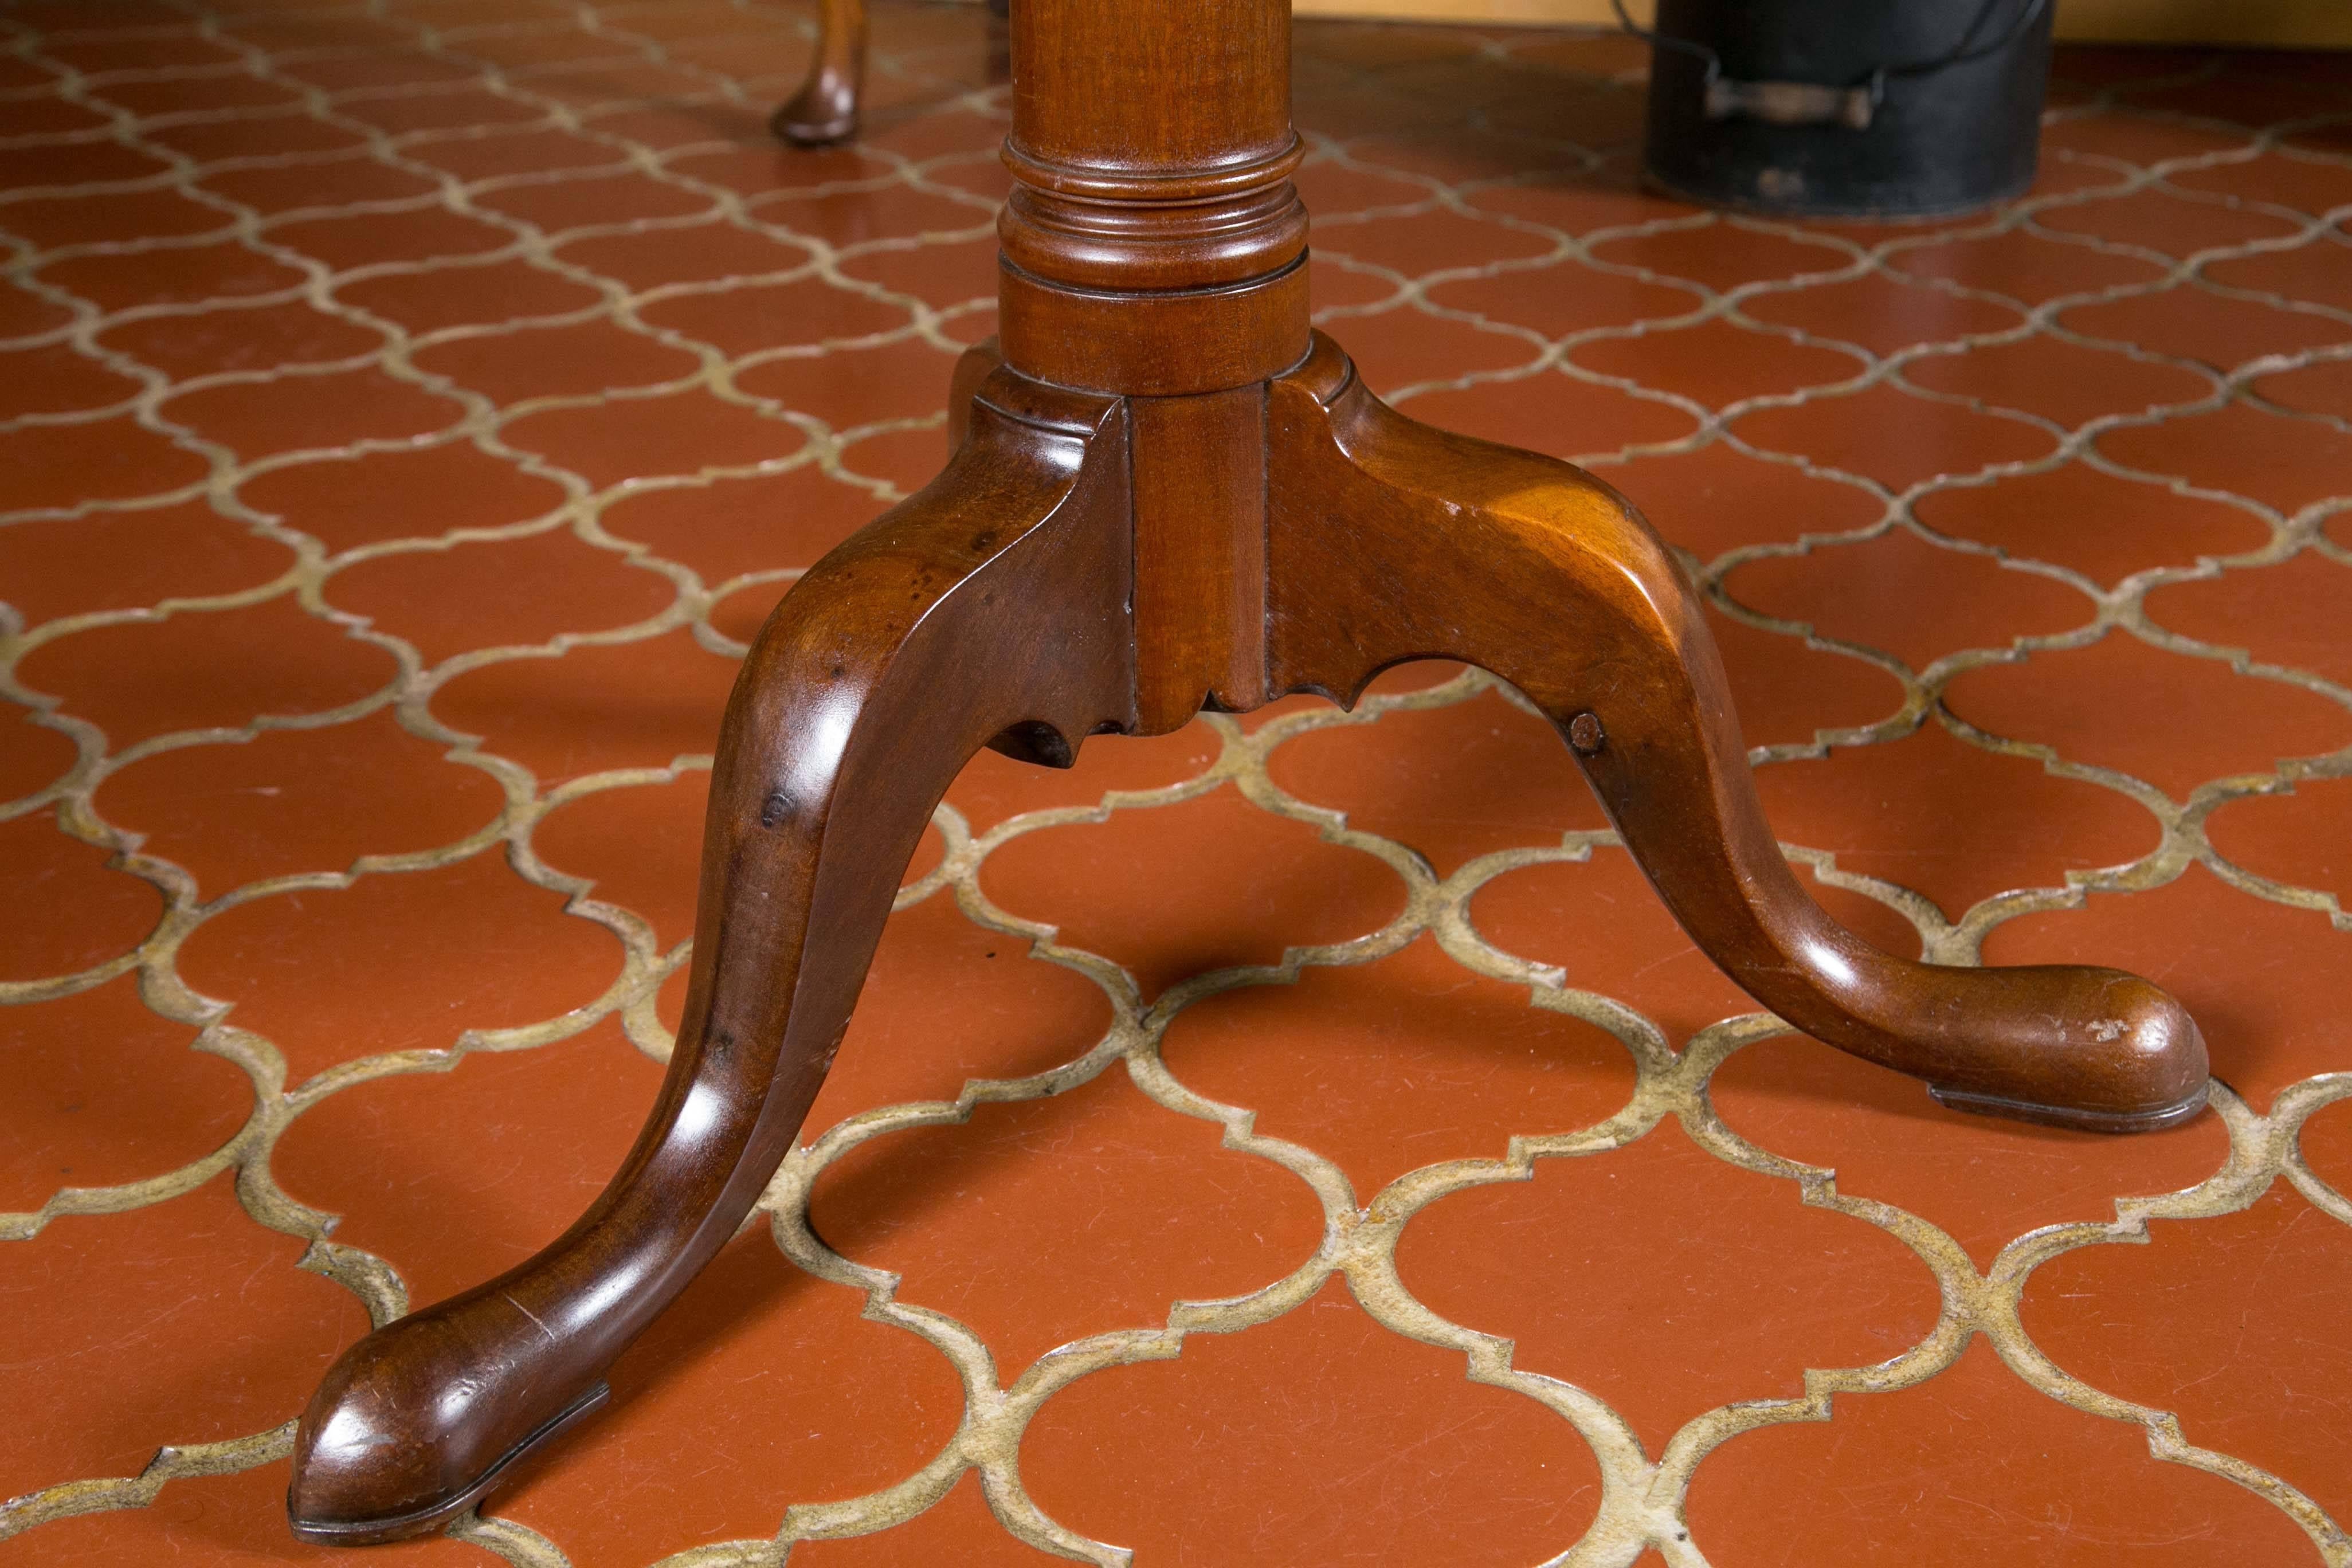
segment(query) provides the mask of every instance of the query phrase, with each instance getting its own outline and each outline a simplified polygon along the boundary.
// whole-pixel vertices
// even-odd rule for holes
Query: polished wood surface
[[[977,389],[962,445],[940,479],[820,562],[766,624],[736,685],[716,751],[687,1016],[663,1089],[638,1142],[602,1197],[561,1239],[515,1270],[364,1339],[331,1368],[300,1427],[289,1511],[299,1536],[361,1543],[414,1534],[474,1500],[499,1465],[598,1391],[604,1369],[736,1231],[789,1146],[842,1037],[903,869],[948,783],[992,739],[1021,756],[1066,762],[1084,735],[1134,725],[1123,410],[1115,399],[1037,386],[999,371]]]
[[[867,0],[820,0],[819,34],[809,73],[802,87],[772,115],[770,128],[786,142],[807,148],[833,145],[853,139],[858,130],[868,47]]]
[[[1759,810],[1723,676],[1694,594],[1667,550],[1624,499],[1569,464],[1430,429],[1381,405],[1307,321],[1284,0],[1024,0],[1013,19],[1013,196],[1004,206],[1002,341],[969,354],[955,376],[951,460],[938,480],[825,558],[778,605],[740,672],[717,746],[690,986],[676,1054],[650,1121],[604,1195],[560,1240],[508,1275],[372,1333],[337,1362],[299,1424],[288,1510],[297,1534],[330,1543],[393,1540],[433,1529],[507,1479],[517,1460],[594,1408],[607,1367],[745,1219],[793,1140],[838,1046],[903,870],[947,784],[980,746],[1066,766],[1090,734],[1167,732],[1204,706],[1239,711],[1302,689],[1349,702],[1382,667],[1414,658],[1462,658],[1509,679],[1552,719],[1630,849],[1694,940],[1765,1005],[1825,1042],[1926,1080],[1949,1104],[2116,1131],[2173,1123],[2204,1105],[2206,1048],[2179,1005],[2147,982],[2105,969],[1950,969],[1891,958],[1840,927],[1795,882]]]
[[[1388,409],[1361,386],[1335,346],[1319,338],[1315,362],[1273,387],[1270,642],[1276,688],[1318,690],[1349,703],[1379,669],[1405,658],[1443,655],[1482,666],[1511,681],[1551,718],[1629,849],[1692,939],[1757,999],[1815,1038],[1927,1081],[1949,1104],[2116,1131],[2168,1125],[2203,1106],[2207,1055],[2195,1025],[2171,997],[2145,981],[2110,970],[2072,967],[1964,969],[1897,960],[1841,928],[1796,882],[1758,803],[1722,668],[1692,590],[1671,553],[1622,495],[1570,464],[1428,428]]]

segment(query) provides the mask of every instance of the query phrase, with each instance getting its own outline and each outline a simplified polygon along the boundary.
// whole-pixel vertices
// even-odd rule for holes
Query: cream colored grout
[[[975,835],[952,805],[940,810],[941,865],[900,894],[899,907],[946,895],[970,919],[1086,977],[1104,994],[1113,1018],[1103,1037],[1064,1066],[1019,1080],[969,1081],[955,1100],[882,1107],[813,1131],[770,1185],[764,1203],[778,1245],[800,1268],[865,1292],[866,1316],[924,1339],[956,1369],[965,1412],[953,1437],[917,1472],[862,1499],[794,1505],[772,1540],[721,1542],[666,1559],[671,1568],[783,1563],[793,1542],[887,1529],[931,1505],[975,1469],[995,1516],[1019,1539],[1066,1557],[1121,1563],[1128,1554],[1046,1515],[1024,1489],[1018,1446],[1028,1423],[1061,1388],[1109,1368],[1179,1354],[1191,1331],[1234,1331],[1291,1310],[1341,1275],[1357,1300],[1392,1332],[1461,1352],[1469,1377],[1542,1403],[1583,1435],[1601,1464],[1602,1497],[1592,1526],[1549,1562],[1626,1568],[1656,1549],[1674,1568],[1706,1563],[1682,1504],[1694,1471],[1723,1442],[1757,1426],[1829,1417],[1836,1399],[1912,1386],[1950,1366],[1977,1333],[2046,1396],[2147,1430],[2151,1454],[2224,1477],[2274,1504],[2309,1534],[2322,1563],[2352,1566],[2352,1542],[2338,1523],[2277,1476],[2191,1443],[2167,1415],[2075,1381],[2032,1343],[2016,1308],[2034,1268],[2074,1248],[2132,1241],[2152,1218],[2193,1219],[2242,1211],[2281,1178],[2338,1221],[2352,1205],[2303,1165],[2294,1137],[2305,1117],[2352,1092],[2352,1074],[2326,1074],[2291,1086],[2259,1115],[2224,1087],[2213,1095],[2231,1141],[2224,1168],[2185,1194],[2121,1200],[2112,1223],[2050,1226],[2014,1240],[1979,1271],[1958,1242],[1920,1215],[1837,1190],[1834,1173],[1789,1161],[1742,1139],[1715,1115],[1706,1086],[1715,1068],[1740,1048],[1786,1031],[1768,1014],[1725,1019],[1676,1055],[1654,1022],[1487,942],[1469,914],[1488,881],[1513,869],[1577,858],[1616,842],[1605,832],[1481,857],[1442,879],[1408,846],[1289,794],[1271,778],[1279,746],[1331,726],[1514,692],[1475,671],[1428,690],[1370,698],[1353,714],[1308,711],[1248,729],[1207,720],[1223,748],[1205,771],[1149,791],[1016,816]],[[113,408],[12,422],[14,427],[92,422],[124,412],[205,458],[211,477],[170,494],[76,509],[119,512],[163,500],[207,500],[225,517],[290,546],[294,565],[276,580],[229,594],[27,626],[0,620],[0,689],[69,735],[79,760],[64,778],[0,816],[54,811],[60,826],[155,885],[166,897],[158,930],[132,953],[75,974],[0,985],[0,1004],[79,992],[135,968],[144,999],[164,1017],[198,1026],[200,1046],[237,1064],[254,1086],[247,1123],[220,1150],[173,1172],[110,1189],[66,1189],[0,1234],[29,1237],[54,1213],[105,1214],[163,1202],[231,1167],[257,1222],[310,1242],[302,1265],[359,1295],[377,1322],[407,1306],[406,1290],[388,1262],[331,1240],[331,1217],[285,1194],[268,1152],[293,1121],[318,1102],[385,1075],[452,1069],[470,1051],[533,1048],[619,1016],[640,1049],[667,1057],[652,999],[686,946],[665,949],[636,913],[537,858],[537,824],[568,801],[709,768],[707,754],[551,784],[447,727],[430,710],[439,686],[470,668],[662,636],[683,626],[708,647],[740,653],[708,612],[724,593],[788,572],[717,584],[605,531],[605,508],[649,483],[604,486],[508,444],[503,426],[524,413],[692,388],[773,421],[798,444],[773,462],[656,478],[652,486],[814,467],[884,499],[887,482],[856,475],[842,454],[857,439],[926,426],[936,415],[839,430],[734,378],[797,350],[730,355],[639,313],[663,299],[724,293],[753,279],[638,289],[567,260],[561,247],[602,233],[669,233],[728,226],[801,246],[811,259],[764,277],[813,280],[908,313],[905,329],[816,345],[815,353],[916,338],[952,346],[946,326],[985,300],[941,306],[862,282],[841,268],[857,257],[984,233],[988,203],[928,172],[971,162],[869,151],[886,172],[809,191],[917,189],[974,208],[972,228],[836,247],[761,216],[768,199],[669,166],[697,152],[732,148],[722,139],[658,151],[599,127],[564,98],[533,90],[531,69],[506,69],[467,53],[466,43],[535,31],[583,30],[614,43],[616,58],[677,68],[709,84],[707,98],[750,114],[764,106],[734,78],[681,60],[626,19],[658,7],[576,5],[565,16],[521,25],[441,29],[404,23],[471,83],[616,156],[605,165],[706,198],[702,216],[545,231],[478,199],[529,184],[556,184],[583,171],[459,180],[418,155],[507,129],[385,132],[346,110],[402,97],[430,97],[440,86],[327,91],[282,75],[282,67],[335,52],[247,47],[219,66],[66,73],[51,94],[92,106],[107,83],[249,75],[298,89],[301,115],[361,136],[367,158],[430,179],[430,195],[389,202],[328,205],[267,216],[205,190],[202,174],[228,166],[297,168],[312,153],[226,160],[203,165],[143,139],[168,126],[258,120],[280,111],[219,110],[143,118],[110,109],[105,128],[0,144],[82,145],[110,141],[158,153],[164,174],[47,189],[173,190],[222,212],[236,244],[297,268],[301,285],[261,298],[303,301],[378,332],[384,346],[354,361],[454,400],[463,412],[430,440],[462,442],[555,481],[567,500],[541,518],[334,553],[236,498],[254,475],[355,448],[316,448],[247,461],[166,415],[170,396],[202,386],[315,373],[309,368],[174,380],[96,342],[110,326],[211,311],[213,304],[104,310],[34,276],[57,259],[217,241],[121,241],[48,250],[16,244],[9,274],[73,312],[58,330],[16,344],[65,341],[142,390]],[[2206,842],[2201,824],[2219,804],[2352,771],[2352,751],[2209,783],[2183,802],[2115,771],[1973,728],[1942,707],[1947,683],[1961,669],[2116,634],[2352,705],[2352,689],[2165,630],[2146,619],[2152,586],[2273,563],[2308,548],[2343,558],[2317,532],[2322,509],[2291,517],[2114,463],[2093,444],[2103,432],[2251,400],[2244,384],[2177,357],[2126,347],[2148,362],[2193,369],[2213,385],[2208,397],[2069,430],[2027,415],[2060,443],[2048,457],[1986,472],[2042,472],[2066,462],[2242,506],[2272,530],[2266,546],[2190,568],[2151,568],[2110,589],[2047,564],[1937,534],[1916,519],[1918,498],[1982,478],[1944,474],[1898,489],[1746,441],[1731,427],[1740,415],[1889,385],[1922,403],[1997,412],[1983,402],[1911,386],[1904,368],[1933,354],[2046,337],[2110,347],[2060,325],[2066,309],[2178,289],[2307,308],[2259,290],[2232,289],[2200,277],[2217,260],[2327,241],[2332,212],[2280,240],[2216,247],[2180,258],[2043,228],[2035,220],[2143,189],[2216,203],[2170,175],[2234,163],[2278,146],[2278,127],[2242,144],[2145,167],[2115,164],[2116,184],[2029,199],[1980,224],[1865,243],[1796,226],[1707,213],[1579,234],[1482,211],[1468,197],[1510,178],[1451,181],[1385,166],[1345,140],[1312,136],[1313,159],[1397,178],[1428,195],[1318,225],[1324,258],[1393,287],[1378,305],[1332,312],[1334,320],[1410,310],[1520,339],[1528,363],[1402,388],[1396,395],[1559,374],[1682,409],[1697,423],[1689,437],[1587,457],[1619,461],[1633,452],[1693,452],[1712,440],[1860,490],[1882,503],[1874,523],[1701,563],[1701,582],[1717,607],[1752,626],[1862,659],[1895,676],[1904,692],[1896,711],[1875,722],[1763,751],[1759,763],[1897,739],[1932,718],[1961,741],[2116,791],[2147,809],[2163,829],[2158,847],[2129,865],[2068,875],[2063,887],[2010,890],[1948,921],[1930,900],[1897,885],[1842,870],[1829,853],[1787,846],[1822,879],[1901,912],[1933,958],[1972,963],[1987,932],[2011,918],[2160,885],[2201,862],[2246,892],[2348,921],[2328,894],[2272,881],[2231,865]],[[1539,1158],[1593,1158],[1627,1144],[1671,1117],[1718,1160],[1791,1184],[1807,1204],[1883,1229],[1921,1259],[1937,1280],[1942,1307],[1935,1328],[1906,1352],[1874,1366],[1808,1372],[1801,1398],[1726,1405],[1695,1417],[1656,1456],[1591,1392],[1512,1366],[1508,1342],[1449,1322],[1413,1298],[1396,1275],[1393,1250],[1404,1226],[1431,1202],[1470,1186],[1527,1179]],[[1283,1279],[1227,1301],[1174,1302],[1165,1323],[1104,1334],[1051,1353],[1005,1385],[985,1342],[953,1317],[898,1300],[899,1279],[835,1253],[807,1226],[814,1182],[851,1149],[900,1130],[966,1121],[982,1105],[1060,1094],[1121,1066],[1147,1097],[1174,1113],[1218,1124],[1224,1145],[1291,1173],[1323,1208],[1316,1251]],[[1160,1055],[1166,1030],[1197,1001],[1240,987],[1294,983],[1307,968],[1366,963],[1428,933],[1458,964],[1527,990],[1530,1005],[1582,1018],[1618,1039],[1636,1071],[1631,1099],[1581,1129],[1517,1139],[1504,1160],[1455,1160],[1409,1173],[1373,1194],[1316,1150],[1258,1132],[1252,1109],[1216,1101],[1187,1085]],[[624,950],[607,991],[588,1005],[518,1029],[467,1032],[446,1047],[354,1058],[290,1089],[276,1046],[177,978],[179,944],[205,921],[260,898],[500,853],[527,879],[612,931]],[[993,903],[982,885],[996,847],[1038,832],[1166,807],[1232,787],[1254,807],[1384,861],[1405,902],[1381,929],[1342,942],[1289,949],[1276,963],[1196,975],[1147,1000],[1110,958],[1066,943],[1053,928]],[[107,821],[94,793],[127,763],[185,746],[343,721],[389,705],[409,731],[500,783],[506,800],[496,820],[455,844],[199,897],[193,877]],[[341,301],[340,286],[363,277],[418,276],[446,262],[394,262],[336,270],[270,237],[272,229],[325,214],[451,210],[514,237],[498,254],[588,286],[602,302],[558,319],[603,321],[696,356],[697,372],[664,387],[501,404],[416,367],[422,348],[521,330],[521,322],[417,332]],[[400,672],[376,692],[322,713],[268,717],[232,731],[182,731],[117,751],[97,727],[22,685],[14,675],[25,654],[79,631],[232,609],[291,594],[308,615],[386,649]],[[1886,652],[1811,634],[1738,604],[1724,580],[1741,562],[1860,542],[1898,528],[1936,547],[2056,579],[2084,592],[2084,623],[2000,649],[1965,649],[1915,671]],[[671,604],[629,626],[478,650],[434,664],[404,641],[331,608],[321,589],[349,565],[407,551],[565,530],[585,547],[667,576]],[[1918,288],[1889,264],[1911,249],[2021,229],[2053,242],[2157,259],[2163,277],[2042,302],[2014,325],[1877,353],[1746,313],[1745,303],[1797,289],[1872,278]],[[1433,285],[1545,271],[1548,287],[1571,268],[1672,279],[1595,253],[1610,241],[1720,225],[1819,244],[1820,273],[1700,290],[1691,310],[1628,326],[1586,328],[1557,338],[1435,303]],[[1571,356],[1581,344],[1721,319],[1745,332],[1832,348],[1858,361],[1847,380],[1719,407],[1584,369]],[[151,1502],[166,1481],[282,1458],[289,1428],[165,1451],[140,1477],[69,1481],[0,1506],[0,1537],[55,1518]],[[1377,216],[1469,216],[1548,242],[1544,255],[1412,276],[1346,255],[1348,230]],[[463,1521],[455,1533],[518,1565],[567,1561],[558,1542],[498,1516]],[[1504,67],[1544,34],[1481,36],[1481,57]],[[1002,93],[965,90],[940,101],[1003,119]],[[1551,149],[1575,167],[1602,169],[1616,153],[1563,143]],[[877,54],[882,76],[919,76],[919,50]],[[2324,348],[2264,363],[2261,374],[2341,356]],[[314,14],[397,21],[383,3]],[[2115,110],[2118,89],[2058,119]],[[1377,69],[1353,68],[1364,91],[1390,92]],[[13,52],[37,58],[38,39],[16,27]],[[2293,156],[2351,167],[2352,159],[2293,149]],[[742,6],[749,28],[783,16]]]

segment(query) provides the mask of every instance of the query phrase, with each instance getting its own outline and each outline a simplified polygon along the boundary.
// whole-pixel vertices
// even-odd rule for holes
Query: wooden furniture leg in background
[[[776,135],[792,145],[812,148],[837,145],[855,139],[859,128],[868,44],[867,0],[820,0],[819,36],[809,74],[802,88],[772,114],[769,125]],[[1003,81],[1006,68],[1008,0],[984,0],[990,16],[988,76],[992,83]]]
[[[1890,957],[1838,926],[1796,883],[1764,822],[1700,605],[1668,552],[1623,499],[1570,465],[1427,428],[1380,405],[1307,320],[1305,214],[1290,177],[1302,153],[1287,114],[1289,20],[1285,0],[1024,0],[1013,19],[1013,192],[1002,216],[1001,339],[966,357],[952,400],[960,443],[941,478],[824,559],[779,605],[740,675],[719,739],[709,804],[691,984],[676,1053],[650,1122],[605,1194],[562,1238],[501,1278],[372,1333],[333,1366],[299,1424],[288,1507],[297,1534],[329,1543],[390,1540],[430,1530],[485,1495],[521,1458],[601,1402],[606,1367],[736,1230],[790,1146],[838,1045],[901,874],[936,800],[979,745],[1062,766],[1092,733],[1161,734],[1207,706],[1237,712],[1299,689],[1349,702],[1380,668],[1411,658],[1464,658],[1508,678],[1550,716],[1633,853],[1694,940],[1763,1003],[1822,1040],[1925,1080],[1948,1104],[2118,1132],[2186,1120],[2205,1103],[2207,1054],[2194,1022],[2158,987],[2107,969],[1948,969]]]
[[[819,34],[810,73],[796,94],[776,110],[769,123],[775,134],[791,144],[810,147],[833,145],[850,140],[856,133],[868,41],[867,0],[820,0]]]

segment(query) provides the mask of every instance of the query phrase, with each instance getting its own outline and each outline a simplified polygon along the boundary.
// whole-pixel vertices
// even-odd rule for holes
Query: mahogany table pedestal
[[[1064,766],[1090,735],[1169,732],[1203,709],[1241,712],[1293,691],[1350,701],[1380,669],[1413,658],[1461,658],[1506,678],[1550,716],[1628,847],[1691,937],[1762,1004],[1810,1036],[1924,1080],[1947,1105],[2117,1132],[2179,1122],[2204,1104],[2208,1058],[2195,1023],[2154,984],[2104,968],[1940,968],[1887,956],[1833,922],[1797,884],[1759,811],[1718,659],[1676,562],[1623,498],[1569,464],[1425,427],[1383,406],[1308,322],[1305,212],[1290,178],[1302,153],[1289,122],[1286,0],[1020,0],[1013,16],[1013,195],[1002,214],[1001,339],[967,355],[953,384],[955,449],[941,477],[820,562],[772,613],[737,681],[715,755],[689,994],[675,1055],[647,1127],[604,1194],[559,1241],[498,1279],[373,1332],[336,1363],[300,1422],[288,1507],[297,1534],[327,1543],[383,1541],[426,1531],[480,1499],[522,1457],[602,1402],[605,1369],[739,1228],[793,1141],[839,1043],[905,867],[938,800],[978,747]]]

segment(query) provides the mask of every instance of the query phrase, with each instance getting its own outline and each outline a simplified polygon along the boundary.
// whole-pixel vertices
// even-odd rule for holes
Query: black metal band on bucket
[[[1657,26],[1643,29],[1612,0],[1622,27],[1654,46],[1646,166],[1653,184],[1704,203],[1801,215],[1903,216],[1964,211],[2016,194],[2031,183],[2047,64],[2049,0],[1983,0],[1955,41],[1931,40],[1943,18],[1932,0],[1660,0]],[[2014,12],[1994,37],[1984,37],[2006,5]]]

